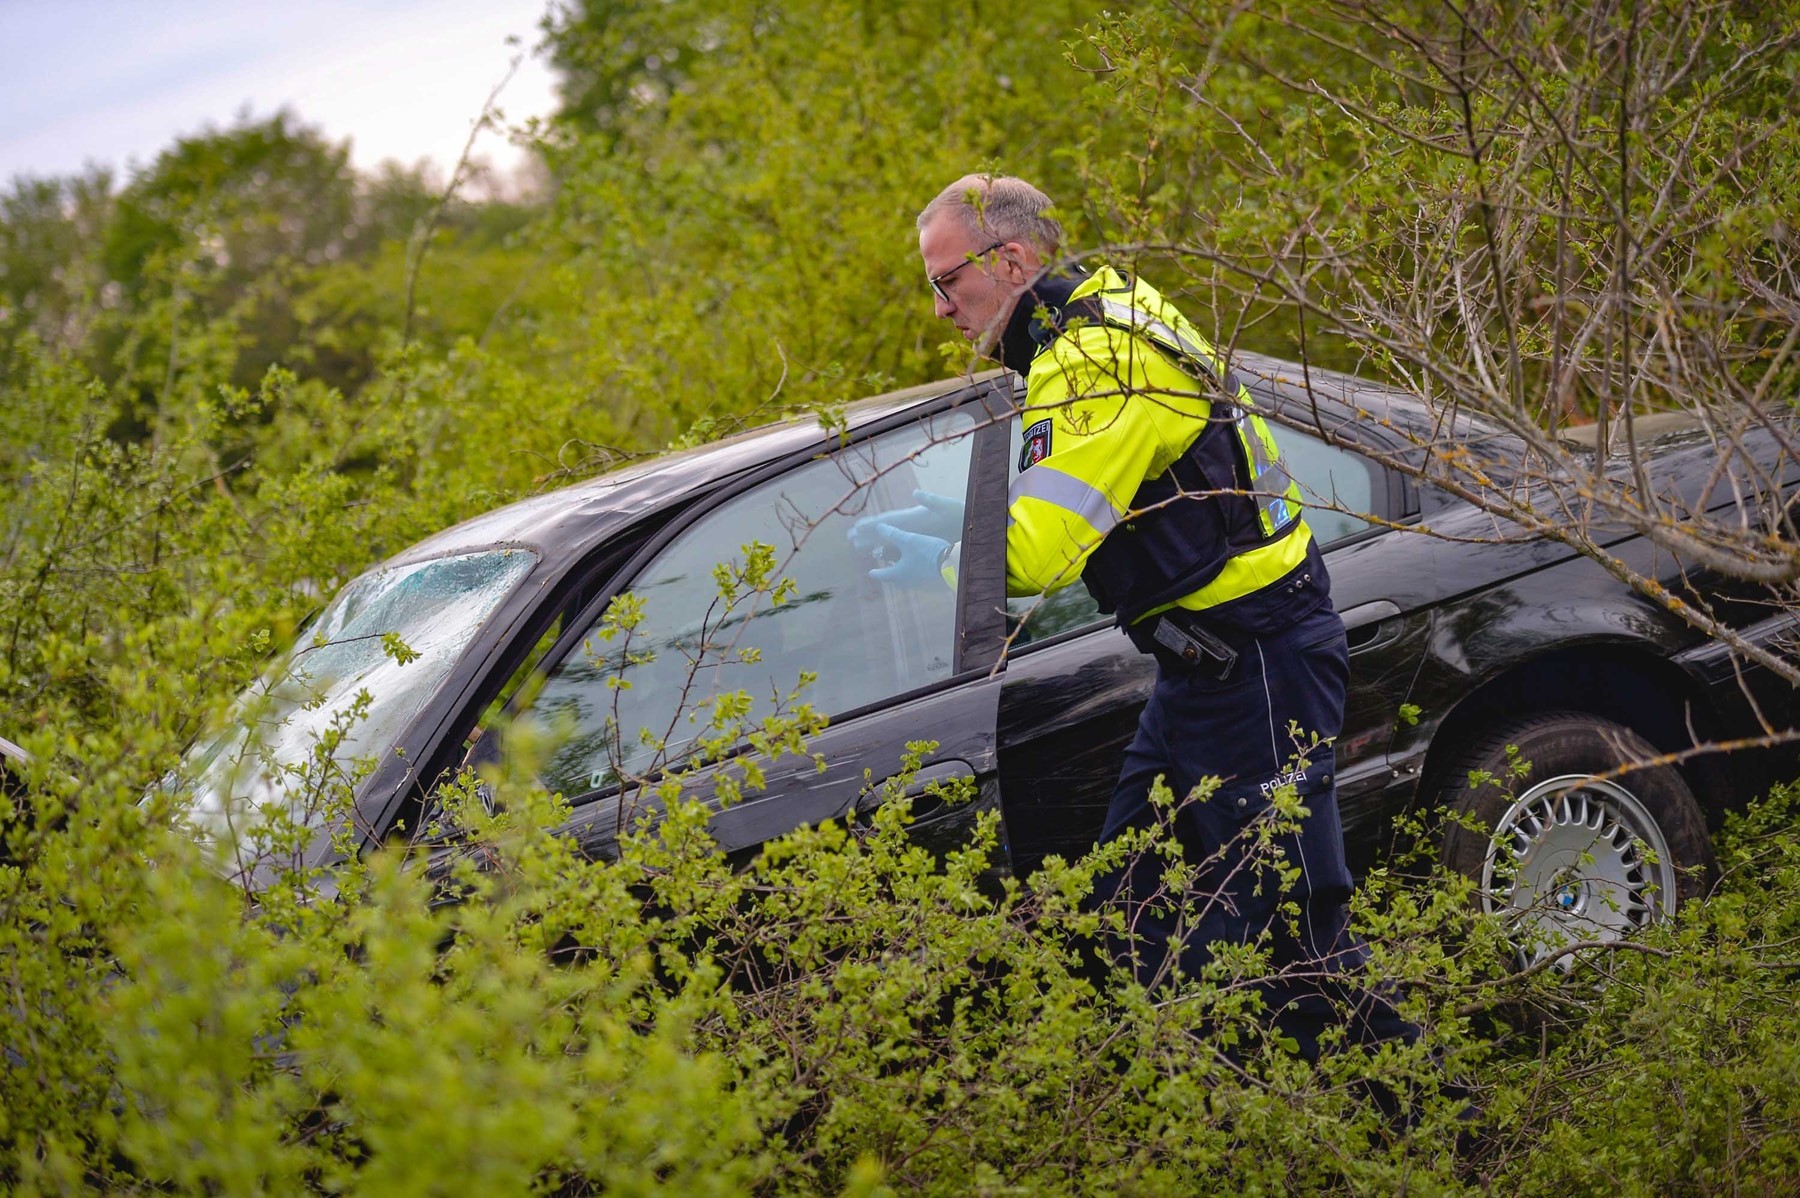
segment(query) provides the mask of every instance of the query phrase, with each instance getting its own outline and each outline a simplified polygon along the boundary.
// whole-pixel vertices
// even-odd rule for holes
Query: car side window
[[[1379,511],[1377,484],[1382,468],[1356,452],[1330,444],[1313,434],[1282,425],[1274,430],[1289,472],[1299,482],[1307,522],[1322,549],[1373,527],[1364,514]],[[1008,598],[1007,604],[1013,648],[1110,619],[1099,612],[1084,586],[1074,583],[1047,595]],[[1023,420],[1016,417],[1011,423],[1012,443],[1008,461],[1019,462],[1022,450]]]
[[[1353,451],[1326,442],[1315,435],[1285,426],[1276,429],[1276,436],[1290,475],[1299,483],[1305,519],[1322,549],[1373,527],[1366,515],[1381,514],[1375,486],[1381,467]]]
[[[830,718],[937,683],[954,673],[957,604],[952,583],[937,575],[905,585],[870,578],[884,563],[852,544],[848,533],[859,518],[918,506],[917,492],[947,500],[955,521],[966,493],[975,418],[962,411],[946,413],[812,460],[721,504],[677,536],[626,588],[643,606],[642,622],[628,634],[602,635],[604,620],[596,620],[573,651],[551,671],[533,704],[530,719],[547,730],[552,747],[542,775],[546,785],[570,797],[610,786],[624,773],[636,776],[677,762],[722,707],[748,699],[739,727],[753,731],[765,717],[806,703]],[[718,568],[741,568],[752,543],[773,547],[776,577],[792,584],[779,604],[765,594],[730,601],[722,597]],[[801,686],[803,672],[817,679]]]

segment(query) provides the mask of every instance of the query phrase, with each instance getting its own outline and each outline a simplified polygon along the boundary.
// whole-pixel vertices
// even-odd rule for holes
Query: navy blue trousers
[[[1276,1028],[1297,1040],[1302,1055],[1317,1056],[1319,1032],[1344,1021],[1354,1042],[1416,1036],[1416,1029],[1397,1015],[1387,994],[1369,990],[1348,976],[1366,963],[1367,950],[1349,930],[1347,902],[1352,891],[1336,798],[1334,753],[1329,742],[1340,733],[1349,672],[1344,626],[1328,603],[1276,635],[1225,637],[1240,654],[1235,669],[1224,682],[1200,672],[1161,667],[1112,797],[1102,841],[1155,822],[1157,813],[1148,800],[1153,780],[1161,774],[1177,800],[1172,829],[1188,863],[1200,865],[1199,876],[1183,895],[1165,894],[1162,876],[1168,862],[1158,854],[1144,854],[1101,884],[1100,900],[1123,905],[1131,932],[1111,947],[1116,960],[1129,960],[1137,978],[1149,985],[1166,976],[1171,958],[1191,977],[1212,957],[1211,945],[1252,943],[1267,932],[1272,955],[1268,979],[1258,987]],[[1254,850],[1256,820],[1269,812],[1271,792],[1291,782],[1308,810],[1296,830],[1275,836],[1274,843],[1300,876],[1285,892],[1270,866],[1269,852]],[[1217,776],[1223,783],[1208,798],[1188,797],[1200,779]],[[1301,909],[1297,920],[1279,911],[1290,900]]]

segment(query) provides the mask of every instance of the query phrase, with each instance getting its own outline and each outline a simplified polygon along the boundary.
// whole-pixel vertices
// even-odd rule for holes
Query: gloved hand
[[[916,488],[912,493],[916,506],[863,517],[856,521],[850,532],[851,543],[856,544],[858,531],[878,522],[903,531],[922,534],[953,542],[961,539],[964,522],[964,502]]]
[[[869,572],[870,579],[918,588],[941,587],[947,585],[942,578],[941,565],[951,544],[943,538],[905,530],[876,519],[872,521],[858,521],[850,533],[851,542],[858,549],[874,554],[878,562],[886,563]]]

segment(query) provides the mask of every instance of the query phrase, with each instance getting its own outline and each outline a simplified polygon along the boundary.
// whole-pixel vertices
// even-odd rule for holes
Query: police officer
[[[1103,265],[1091,273],[1057,262],[1062,232],[1043,193],[1020,179],[972,174],[946,187],[918,216],[919,245],[939,317],[950,320],[978,351],[1027,377],[1023,447],[1010,488],[1006,570],[1008,594],[1032,596],[1081,579],[1139,648],[1157,659],[1157,678],[1111,800],[1102,841],[1156,821],[1148,793],[1159,775],[1181,801],[1206,777],[1224,780],[1212,794],[1178,803],[1173,832],[1200,879],[1178,903],[1161,894],[1165,862],[1148,853],[1102,887],[1128,911],[1135,935],[1119,950],[1146,984],[1165,978],[1173,960],[1191,977],[1209,958],[1208,945],[1270,936],[1276,969],[1262,993],[1277,1025],[1313,1056],[1319,1032],[1349,1003],[1352,1035],[1364,1041],[1416,1034],[1383,997],[1351,986],[1343,975],[1363,963],[1366,951],[1347,929],[1350,887],[1335,796],[1332,740],[1341,728],[1348,670],[1345,628],[1329,601],[1329,579],[1270,429],[1222,358],[1174,306],[1148,284]],[[919,506],[862,523],[858,540],[880,540],[889,580],[919,579],[956,570],[955,526],[940,502],[921,494]],[[1253,859],[1251,827],[1279,786],[1295,785],[1308,812],[1278,843],[1300,878],[1288,892]],[[1301,906],[1297,922],[1278,914],[1287,898]]]

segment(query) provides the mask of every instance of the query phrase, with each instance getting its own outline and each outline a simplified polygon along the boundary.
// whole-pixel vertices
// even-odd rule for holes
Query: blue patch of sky
[[[118,169],[145,165],[178,137],[229,125],[243,112],[261,118],[287,106],[337,139],[351,138],[362,166],[369,155],[432,159],[447,168],[491,85],[504,74],[510,52],[502,39],[511,32],[531,46],[546,0],[312,0],[307,3],[272,3],[264,0],[0,0],[0,183],[19,174],[67,174],[95,161]],[[508,115],[521,116],[549,108],[548,76],[541,63],[529,64],[505,98]],[[437,112],[421,111],[422,92],[434,93]]]

